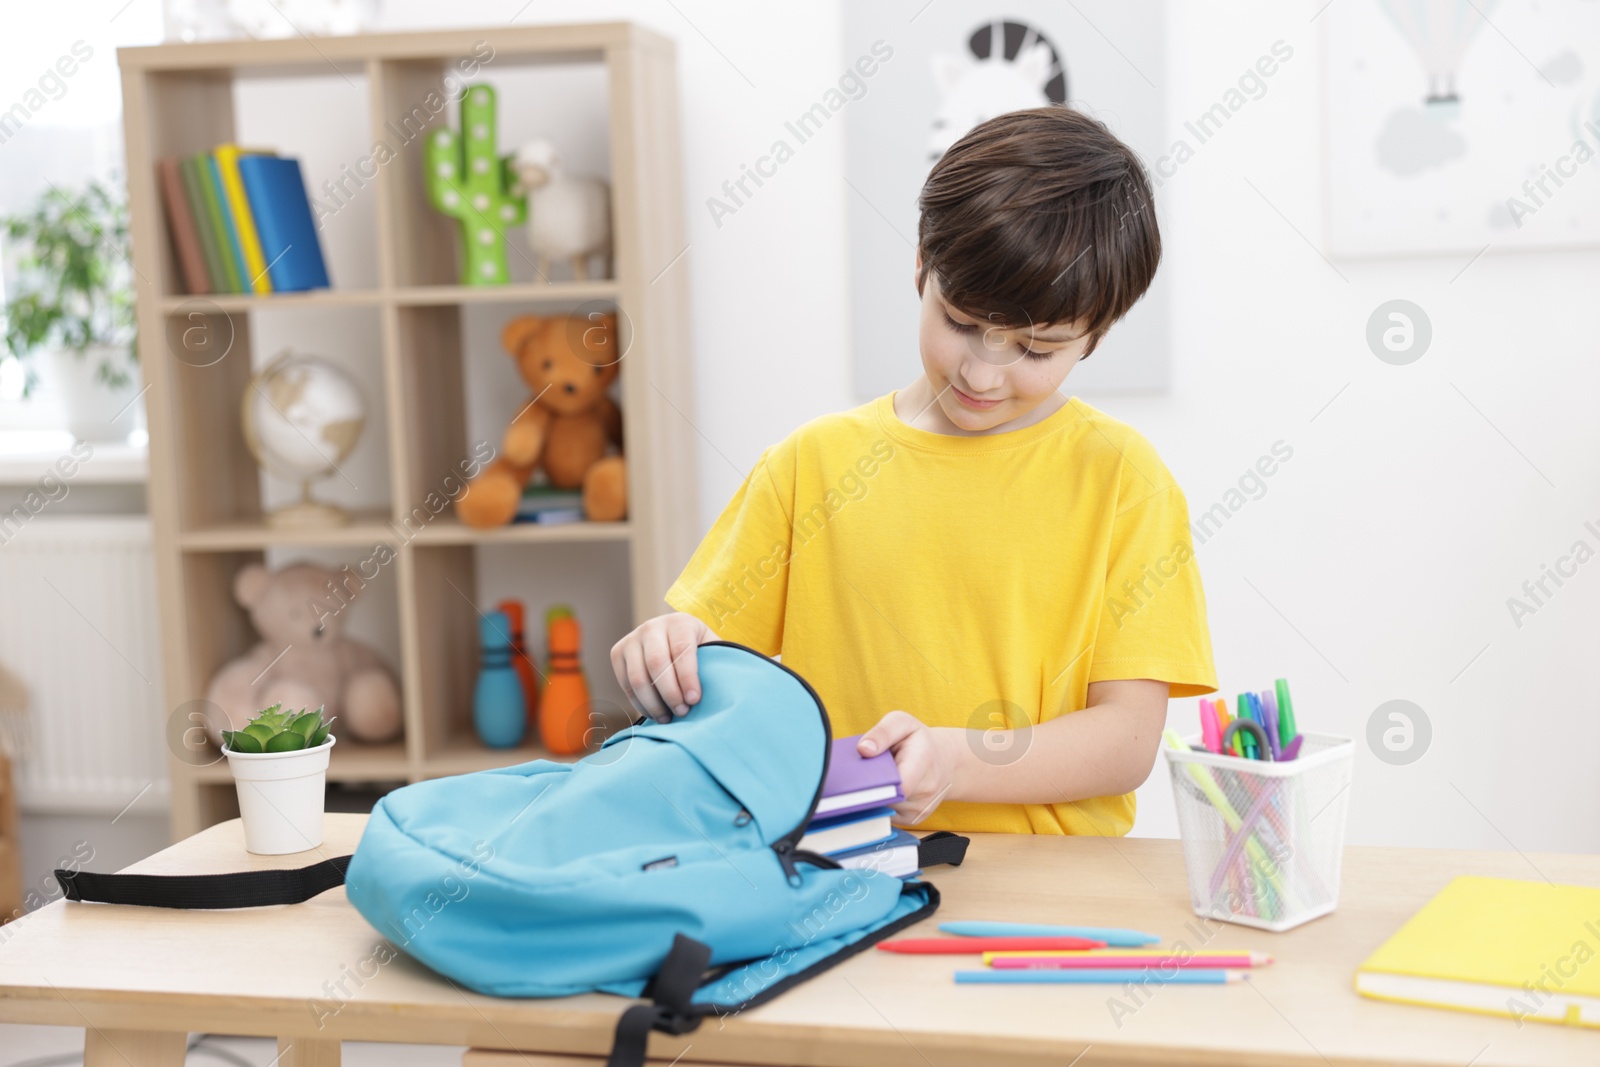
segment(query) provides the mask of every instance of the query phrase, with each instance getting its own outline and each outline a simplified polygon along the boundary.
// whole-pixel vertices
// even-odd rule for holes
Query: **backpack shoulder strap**
[[[103,873],[57,868],[53,873],[68,900],[187,909],[219,909],[300,903],[343,883],[351,855],[332,857],[304,867],[187,875],[162,875]],[[946,831],[936,831],[919,839],[918,866],[922,868],[944,864],[959,866],[964,860],[969,838]]]
[[[57,868],[53,873],[69,900],[187,909],[219,909],[300,903],[343,883],[351,855],[332,857],[304,867],[187,875],[160,875],[87,872]]]
[[[913,881],[902,894],[899,905],[891,915],[872,928],[789,949],[780,949],[771,956],[734,961],[707,970],[712,953],[710,946],[678,932],[656,975],[637,994],[649,1000],[626,1008],[619,1017],[606,1067],[644,1067],[648,1036],[653,1029],[679,1036],[696,1030],[707,1016],[732,1014],[766,1003],[790,988],[844,962],[886,938],[936,912],[941,895],[933,884]],[[697,991],[715,992],[716,983],[724,981],[747,994],[734,1003],[697,1000]],[[752,996],[747,991],[752,987],[759,987]]]
[[[654,976],[646,985],[641,995],[650,998],[650,1002],[633,1005],[622,1011],[615,1029],[612,1049],[605,1067],[643,1067],[649,1033],[654,1029],[678,1036],[698,1029],[702,1015],[693,1010],[692,999],[703,978],[712,953],[711,946],[677,932],[671,948]]]
[[[351,855],[332,857],[304,867],[187,875],[162,875],[103,873],[57,868],[53,873],[68,900],[187,909],[219,909],[300,903],[343,883]],[[918,866],[922,868],[944,864],[959,866],[964,860],[969,838],[946,831],[936,831],[919,839]]]

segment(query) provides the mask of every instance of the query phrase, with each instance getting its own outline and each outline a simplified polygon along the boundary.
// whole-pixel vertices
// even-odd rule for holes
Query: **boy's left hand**
[[[906,800],[893,806],[896,816],[895,822],[914,825],[926,819],[952,791],[957,767],[957,755],[950,746],[960,732],[932,728],[905,711],[895,710],[888,713],[859,740],[857,750],[865,757],[887,750],[892,751]]]

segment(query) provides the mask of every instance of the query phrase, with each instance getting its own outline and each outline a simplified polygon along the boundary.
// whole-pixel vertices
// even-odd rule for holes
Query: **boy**
[[[1100,123],[1062,105],[1001,115],[974,128],[938,160],[921,190],[915,281],[922,302],[919,337],[923,374],[910,386],[846,412],[813,419],[765,451],[664,598],[677,612],[647,621],[613,647],[611,663],[636,709],[663,721],[698,701],[695,646],[720,637],[778,656],[818,690],[836,737],[862,733],[861,754],[892,751],[906,794],[894,821],[923,829],[1121,835],[1133,826],[1135,789],[1153,768],[1169,698],[1216,690],[1202,587],[1190,540],[1185,497],[1150,444],[1136,431],[1056,389],[1151,283],[1161,250],[1148,180],[1137,158]]]

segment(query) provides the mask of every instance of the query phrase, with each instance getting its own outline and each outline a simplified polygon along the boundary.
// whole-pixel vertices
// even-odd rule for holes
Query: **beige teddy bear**
[[[401,699],[393,677],[374,649],[342,635],[346,606],[353,597],[346,584],[338,597],[331,590],[337,574],[313,564],[297,563],[273,572],[255,562],[239,570],[234,583],[234,597],[248,612],[261,640],[250,652],[225,664],[211,682],[206,698],[221,709],[234,729],[242,728],[258,711],[277,702],[292,708],[326,708],[327,717],[340,716],[334,732],[342,738],[370,742],[385,742],[398,736],[402,727]],[[207,732],[219,746],[221,723],[207,723]]]

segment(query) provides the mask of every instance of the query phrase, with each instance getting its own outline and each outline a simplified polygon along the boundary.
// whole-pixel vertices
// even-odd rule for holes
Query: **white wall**
[[[1349,837],[1353,842],[1572,851],[1600,848],[1600,779],[1594,774],[1597,700],[1587,675],[1600,615],[1600,567],[1583,567],[1536,615],[1514,624],[1505,601],[1580,538],[1600,547],[1582,523],[1600,517],[1600,429],[1593,403],[1600,377],[1592,310],[1600,263],[1598,251],[1496,254],[1368,263],[1328,265],[1296,230],[1320,244],[1319,53],[1308,18],[1321,4],[1173,4],[1173,115],[1190,117],[1206,107],[1279,37],[1296,49],[1261,100],[1251,102],[1168,183],[1167,269],[1176,277],[1174,389],[1167,397],[1106,401],[1108,409],[1145,430],[1165,455],[1197,513],[1215,502],[1279,438],[1294,447],[1294,457],[1198,553],[1205,577],[1219,678],[1228,693],[1284,675],[1293,681],[1302,726],[1358,737]],[[1433,320],[1433,346],[1417,363],[1401,367],[1379,362],[1365,343],[1365,324],[1374,307],[1396,297],[1417,302]],[[1432,746],[1408,767],[1382,763],[1365,744],[1368,719],[1392,698],[1415,702],[1432,722]],[[1170,832],[1174,825],[1164,770],[1144,791],[1140,832]],[[1481,41],[1493,62],[1524,63],[1497,34]],[[1170,716],[1185,733],[1196,729],[1195,701],[1182,701]]]
[[[1281,37],[1295,52],[1254,99],[1164,185],[1166,270],[1174,284],[1174,389],[1161,397],[1086,397],[1147,433],[1175,472],[1196,514],[1213,504],[1280,439],[1294,454],[1200,550],[1219,674],[1226,694],[1290,678],[1304,727],[1358,738],[1348,837],[1352,842],[1553,851],[1600,849],[1600,777],[1592,773],[1600,718],[1586,673],[1600,615],[1600,563],[1585,568],[1518,629],[1504,602],[1580,537],[1600,547],[1582,522],[1600,519],[1600,373],[1592,310],[1600,263],[1596,250],[1485,255],[1463,272],[1466,256],[1338,265],[1343,278],[1321,258],[1320,61],[1313,4],[1175,3],[1169,33],[1171,112],[1176,122],[1205,110]],[[837,4],[640,3],[539,3],[516,20],[629,17],[679,41],[702,477],[701,521],[707,526],[764,446],[810,416],[850,406],[841,126],[829,126],[719,230],[704,201],[768,143],[785,118],[809,104],[841,69]],[[1417,363],[1399,368],[1376,360],[1363,339],[1369,313],[1396,296],[1420,303],[1434,322],[1433,348]],[[1409,767],[1381,763],[1364,742],[1369,716],[1383,701],[1413,700],[1432,721],[1432,747]],[[1142,791],[1138,834],[1176,833],[1164,760]],[[451,7],[452,24],[489,23],[515,11],[519,3]],[[428,5],[390,0],[387,17],[397,25],[428,25]],[[1170,721],[1185,733],[1195,729],[1195,701],[1174,703]]]

